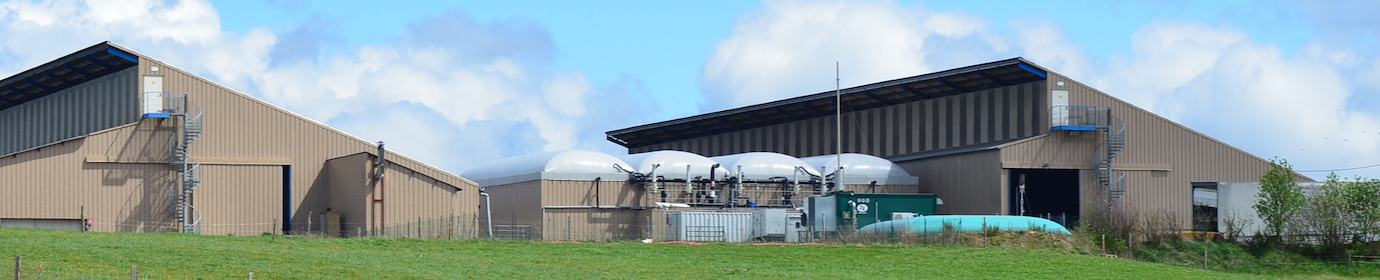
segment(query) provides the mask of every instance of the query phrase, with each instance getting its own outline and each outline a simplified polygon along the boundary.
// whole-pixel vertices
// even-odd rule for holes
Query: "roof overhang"
[[[133,54],[118,48],[107,42],[103,42],[77,52],[9,77],[0,80],[0,111],[15,107],[21,104],[41,98],[79,84],[92,80],[138,65],[139,58]]]
[[[847,105],[840,108],[843,113],[956,95],[964,93],[1045,80],[1048,72],[1019,57],[1010,59],[843,89],[840,98]],[[606,132],[607,140],[629,148],[635,148],[662,143],[832,115],[837,104],[834,90],[794,98],[672,120]]]

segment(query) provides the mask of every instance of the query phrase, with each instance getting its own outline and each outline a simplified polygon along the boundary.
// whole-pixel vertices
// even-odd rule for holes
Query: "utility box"
[[[806,208],[807,218],[805,222],[813,231],[820,232],[829,232],[838,230],[838,210],[835,196],[813,196],[807,198]]]
[[[935,214],[937,210],[937,197],[933,194],[864,194],[845,192],[838,192],[822,197],[810,197],[809,209],[810,223],[816,231],[834,231],[839,230],[852,231],[867,225],[879,222]]]
[[[756,210],[753,214],[755,226],[754,228],[753,237],[765,240],[794,242],[799,240],[799,233],[804,225],[802,223],[802,213],[792,213],[783,208],[769,208]]]
[[[328,237],[342,237],[342,231],[341,214],[338,212],[326,212],[321,214],[319,223],[321,232]]]
[[[786,228],[786,209],[782,208],[765,208],[753,212],[754,222],[756,225],[754,228],[754,237],[774,235],[784,235]]]

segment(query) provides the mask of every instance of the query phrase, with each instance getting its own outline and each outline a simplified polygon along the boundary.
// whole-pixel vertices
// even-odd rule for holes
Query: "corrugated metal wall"
[[[377,150],[376,145],[256,99],[187,73],[152,59],[140,59],[140,75],[164,75],[164,89],[172,93],[187,93],[190,99],[204,108],[204,137],[191,146],[191,155],[203,162],[233,162],[243,164],[258,164],[267,163],[292,165],[292,174],[293,228],[307,228],[307,217],[325,211],[325,198],[308,198],[316,189],[329,187],[329,181],[320,176],[326,160],[336,157]],[[470,207],[456,207],[457,215],[476,213],[473,206],[477,203],[477,189],[473,183],[401,155],[389,153],[388,158],[392,163],[408,169],[406,177],[413,171],[463,189],[457,200],[472,203]],[[409,201],[409,196],[401,195],[396,199],[390,198],[389,207],[401,207],[422,201]],[[205,181],[204,186],[219,184],[241,184],[236,179],[225,181]],[[390,209],[393,213],[412,211],[405,208]],[[154,65],[161,69],[157,72],[149,71]],[[242,180],[258,180],[253,177]]]
[[[543,202],[542,181],[538,180],[486,187],[484,191],[490,195],[489,200],[492,205],[484,204],[481,198],[481,206],[490,208],[488,214],[483,210],[478,211],[480,216],[492,215],[492,223],[497,231],[494,236],[507,237],[513,236],[501,231],[512,226],[521,226],[530,230],[524,235],[528,238],[540,238]],[[481,218],[481,227],[486,231],[490,221]]]
[[[196,208],[202,213],[201,229],[203,234],[212,235],[232,234],[241,236],[256,235],[266,232],[280,232],[281,223],[274,223],[282,218],[282,166],[266,165],[203,165],[203,181],[212,182],[236,182],[232,184],[208,184],[198,188],[191,199]]]
[[[919,193],[932,193],[944,201],[944,205],[938,207],[937,212],[944,214],[990,214],[1005,213],[1005,173],[1000,165],[1000,153],[997,149],[971,152],[896,163],[919,178]]]
[[[372,181],[368,179],[368,173],[371,169],[371,155],[366,153],[358,153],[353,155],[331,159],[325,162],[323,173],[329,176],[327,183],[329,188],[312,188],[313,192],[317,191],[328,192],[328,194],[308,193],[308,197],[315,198],[319,201],[307,201],[303,203],[317,203],[317,205],[305,206],[312,209],[328,207],[330,211],[339,212],[343,230],[352,236],[361,234],[370,228],[369,220],[372,201],[371,193],[374,189]]]
[[[76,219],[81,217],[84,208],[87,218],[94,219],[94,231],[135,231],[158,232],[178,230],[167,211],[169,186],[175,181],[170,166],[164,161],[143,161],[134,156],[124,157],[120,155],[138,155],[145,145],[128,145],[142,127],[151,127],[142,125],[127,125],[93,134],[83,139],[78,139],[7,157],[0,158],[0,178],[6,178],[0,185],[5,194],[0,196],[0,218],[39,218]]]
[[[139,85],[136,78],[139,72],[134,69],[126,69],[5,110],[0,111],[0,140],[0,155],[6,155],[32,148],[65,140],[121,125],[136,122],[139,118],[137,89]]]
[[[181,119],[137,119],[141,75],[164,75],[164,90],[175,93],[186,93],[205,109],[205,136],[191,146],[191,155],[204,164],[203,183],[192,197],[204,216],[206,233],[255,234],[277,228],[273,224],[282,222],[283,165],[292,166],[290,208],[294,229],[307,229],[308,221],[331,206],[331,177],[324,168],[328,159],[377,150],[375,145],[143,56],[138,67],[50,96],[65,106],[45,109],[59,115],[61,123],[106,123],[102,112],[126,112],[134,123],[91,133],[85,137],[6,157],[0,157],[0,190],[0,218],[80,218],[83,206],[98,231],[179,231],[168,211],[168,196],[176,175],[168,165],[168,141]],[[395,214],[398,233],[423,220],[444,214],[451,217],[432,219],[448,222],[477,214],[477,188],[474,183],[403,156],[389,153],[387,212],[390,218]],[[340,179],[342,189],[360,186]],[[449,186],[461,188],[460,192],[449,192]],[[5,115],[0,121],[12,120],[14,116]],[[25,131],[48,128],[22,127]],[[346,221],[358,218],[347,214]],[[4,112],[27,111],[16,108]]]
[[[577,209],[545,209],[544,214],[545,220],[542,235],[545,240],[590,240],[597,241],[638,240],[650,237],[647,233],[651,230],[651,218],[645,214],[650,211],[631,209],[605,209],[579,208]]]
[[[626,181],[603,181],[597,182],[589,181],[551,180],[544,180],[540,194],[542,201],[542,206],[608,206],[631,207],[645,207],[652,206],[654,202],[654,196],[645,191],[640,185]]]
[[[843,115],[843,151],[887,157],[969,145],[1023,138],[1048,132],[1048,114],[1045,81],[1010,86],[847,113]],[[769,151],[802,157],[835,153],[835,118],[830,116],[732,132],[631,149],[630,153],[664,150],[682,150],[708,156],[713,156],[758,151]]]
[[[1070,105],[1110,107],[1113,113],[1125,121],[1127,129],[1126,150],[1114,160],[1114,167],[1127,172],[1129,193],[1123,201],[1145,214],[1165,210],[1176,216],[1186,229],[1191,221],[1191,182],[1255,181],[1270,168],[1268,161],[1216,140],[1210,137],[1063,76],[1051,72],[1049,81],[1054,89],[1068,89],[1070,93]],[[1052,133],[1045,143],[1030,142],[1022,147],[1003,148],[1004,162],[1048,162],[1091,170],[1097,144],[1102,142],[1106,134],[1082,135],[1075,133]],[[1102,188],[1089,172],[1084,172],[1084,193],[1100,199],[1102,194]],[[1066,85],[1061,87],[1053,84],[1062,80]]]

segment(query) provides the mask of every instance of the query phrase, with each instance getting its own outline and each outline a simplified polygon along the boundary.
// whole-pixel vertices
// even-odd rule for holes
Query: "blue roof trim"
[[[115,48],[106,48],[107,52],[114,55],[134,63],[138,63],[138,59],[136,56]]]
[[[1066,125],[1064,126],[1053,126],[1051,130],[1060,131],[1094,131],[1098,129],[1097,127],[1093,126],[1072,126]]]
[[[139,58],[131,52],[123,50],[108,42],[102,42],[31,69],[0,79],[0,98],[6,99],[0,106],[0,112],[47,96],[77,85],[137,66]]]
[[[147,113],[143,115],[143,118],[171,118],[171,114],[169,113]]]
[[[1026,70],[1042,78],[1047,78],[1047,74],[1045,71],[1030,65],[1022,62],[1017,65],[1022,69]]]

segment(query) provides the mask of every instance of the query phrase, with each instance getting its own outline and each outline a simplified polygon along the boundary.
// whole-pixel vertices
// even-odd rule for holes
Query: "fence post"
[[[138,278],[138,274],[137,265],[132,265],[131,270],[131,279],[133,280],[137,280]]]
[[[15,280],[19,280],[21,278],[22,272],[21,274],[22,269],[21,266],[22,260],[22,256],[16,256],[15,261]]]
[[[254,276],[254,272],[250,271],[252,272],[249,272],[249,276],[248,278],[249,280],[253,280],[255,278]]]

